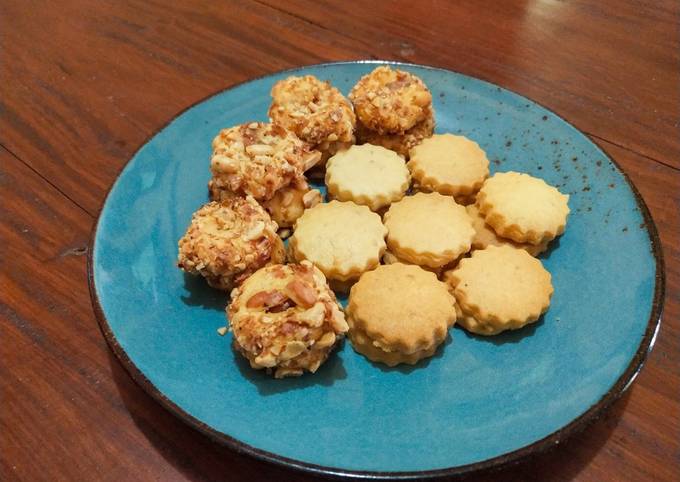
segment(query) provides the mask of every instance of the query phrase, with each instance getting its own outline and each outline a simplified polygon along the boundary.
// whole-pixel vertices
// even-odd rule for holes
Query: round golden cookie
[[[358,119],[366,128],[379,134],[396,133],[403,133],[428,117],[432,103],[432,95],[421,79],[410,73],[399,70],[394,70],[388,66],[380,66],[360,79],[350,92],[349,97],[353,104]]]
[[[352,201],[358,204],[368,206],[372,211],[377,211],[402,198],[408,189],[410,182],[410,176],[403,159],[394,152],[379,146],[365,144],[360,146],[354,146],[330,158],[327,164],[325,180],[330,197],[343,201]]]
[[[356,136],[358,144],[369,144],[378,145],[394,151],[401,156],[407,159],[411,149],[421,143],[425,139],[433,135],[435,124],[433,110],[429,108],[429,113],[425,119],[419,122],[403,133],[399,134],[380,134],[365,127],[361,122],[357,122]]]
[[[485,153],[477,143],[463,136],[458,136],[451,134],[435,134],[410,150],[408,166],[414,180],[422,191],[435,191],[443,194],[457,197],[470,196],[477,192],[489,174],[489,161]]]
[[[203,276],[212,287],[228,291],[256,270],[269,263],[281,263],[285,257],[284,244],[276,234],[277,226],[263,208],[251,197],[232,197],[222,202],[209,202],[193,214],[191,222],[186,232],[179,242],[178,266],[186,272]]]
[[[490,246],[486,249],[473,251],[471,257],[461,260],[457,268],[446,273],[445,279],[450,285],[463,314],[474,319],[480,325],[490,325],[492,332],[483,334],[492,334],[509,329],[517,329],[536,320],[548,309],[553,291],[550,273],[543,267],[542,263],[524,250],[506,246]]]
[[[353,133],[356,121],[355,115],[349,102],[338,89],[323,81],[311,75],[299,77],[289,77],[276,83],[271,91],[273,101],[269,109],[269,115],[273,122],[293,132],[301,139],[313,145],[337,142],[350,142],[353,138]]]
[[[506,239],[498,236],[494,230],[486,224],[484,217],[482,217],[476,205],[471,204],[466,206],[467,212],[471,219],[475,233],[472,242],[472,249],[483,249],[489,246],[496,246],[507,245],[519,249],[523,249],[533,256],[536,256],[546,250],[550,241],[545,241],[540,244],[536,245],[525,243],[516,243],[510,239]]]
[[[347,281],[357,279],[363,272],[375,268],[386,248],[384,238],[387,231],[381,221],[380,216],[374,213],[367,206],[360,206],[352,202],[333,201],[319,204],[305,211],[296,223],[294,233],[289,240],[289,249],[291,257],[297,261],[308,260],[317,266],[330,281]]]
[[[257,271],[232,292],[231,301],[227,309],[229,326],[234,336],[234,347],[250,361],[251,368],[272,370],[276,378],[302,375],[303,371],[315,372],[348,330],[348,325],[333,293],[328,286],[322,273],[309,262],[299,264],[271,265]]]
[[[485,181],[477,195],[476,202],[481,214],[498,235],[520,243],[540,244],[551,240],[564,232],[570,210],[568,206],[569,195],[564,195],[541,179],[522,173],[510,171],[496,174]]]
[[[301,216],[305,209],[311,208],[322,201],[322,196],[319,190],[310,188],[304,177],[294,181],[289,186],[279,189],[271,199],[263,202],[263,205],[270,214],[273,220],[282,228],[287,228],[292,227],[297,219]]]
[[[227,191],[240,195],[250,195],[259,201],[271,199],[278,190],[288,185],[320,160],[320,153],[301,140],[294,134],[277,125],[266,123],[253,122],[222,130],[213,141],[213,153],[211,159],[212,180],[210,186],[211,192]]]
[[[445,283],[440,282],[435,275],[417,266],[398,263],[380,266],[374,270],[364,273],[350,291],[347,309],[347,319],[350,329],[348,336],[355,350],[371,360],[393,366],[401,363],[414,364],[422,359],[433,355],[437,347],[444,341],[448,330],[456,321],[455,302]]]
[[[464,207],[457,204],[453,198],[436,193],[417,193],[412,196],[408,196],[393,204],[384,216],[384,223],[388,230],[387,245],[390,251],[399,258],[411,263],[436,269],[445,266],[470,250],[475,231],[472,226],[472,222]]]

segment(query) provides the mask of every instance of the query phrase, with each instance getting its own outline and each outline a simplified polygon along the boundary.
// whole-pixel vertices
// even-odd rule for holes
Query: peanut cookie
[[[448,330],[456,321],[455,302],[446,285],[438,280],[435,275],[416,266],[397,263],[382,266],[363,274],[357,283],[351,288],[347,309],[347,319],[350,329],[348,336],[355,350],[371,360],[393,366],[401,363],[414,364],[422,359],[433,355],[437,347],[444,341]]]
[[[410,181],[410,175],[403,160],[394,152],[379,146],[365,144],[360,146],[353,146],[329,159],[325,178],[329,195],[333,198],[342,201],[352,201],[358,204],[368,206],[372,211],[377,211],[402,198],[409,187]]]
[[[429,192],[435,191],[447,195],[458,197],[467,197],[476,193],[489,174],[489,161],[485,153],[477,143],[463,136],[458,136],[451,134],[432,135],[410,150],[408,167],[419,190]]]
[[[250,195],[259,201],[270,200],[279,189],[286,186],[319,161],[321,154],[294,134],[277,125],[266,123],[253,122],[222,130],[213,141],[213,153],[211,159],[212,180],[210,186],[211,192],[228,191],[240,195]]]
[[[289,241],[290,255],[297,261],[308,260],[315,264],[326,276],[331,281],[347,281],[357,279],[363,272],[375,268],[385,250],[384,238],[387,231],[380,220],[380,216],[370,211],[368,207],[358,205],[352,202],[340,202],[335,200],[328,203],[319,204],[305,211],[296,223],[294,233]]]
[[[401,156],[407,159],[411,149],[419,144],[425,139],[430,137],[433,133],[435,125],[433,110],[429,108],[429,112],[426,118],[401,134],[380,134],[367,128],[360,122],[357,123],[356,135],[358,144],[369,144],[378,145],[394,151]]]
[[[388,230],[387,243],[388,249],[399,258],[411,263],[436,269],[448,264],[470,250],[475,231],[472,226],[472,222],[464,207],[457,204],[453,198],[436,193],[417,193],[413,196],[408,196],[393,204],[384,216],[384,223]]]
[[[311,75],[300,77],[289,77],[276,83],[271,91],[273,101],[269,109],[269,115],[273,122],[293,132],[301,139],[313,145],[336,142],[349,142],[353,139],[353,135],[356,119],[350,103],[337,88],[331,86],[329,82],[324,82]]]
[[[329,288],[322,273],[308,261],[300,264],[270,265],[257,271],[232,292],[230,304],[227,309],[229,325],[234,337],[234,346],[250,363],[251,367],[274,372],[276,378],[302,375],[305,370],[314,373],[325,360],[347,331],[348,325],[333,293]]]
[[[485,181],[477,196],[476,203],[487,224],[491,226],[498,235],[520,243],[528,243],[536,245],[548,242],[564,232],[569,212],[568,202],[569,196],[561,193],[541,179],[525,174],[510,171],[496,174]]]
[[[353,104],[358,119],[366,128],[379,134],[397,133],[401,134],[427,118],[430,113],[432,102],[432,95],[421,79],[410,73],[399,70],[394,70],[388,66],[380,66],[360,79],[350,92],[349,97]]]
[[[536,245],[525,243],[516,243],[510,239],[506,239],[498,236],[494,230],[486,224],[484,217],[482,217],[476,205],[472,204],[465,207],[471,219],[475,233],[472,242],[472,249],[483,249],[489,246],[497,246],[506,245],[520,249],[524,249],[531,255],[536,256],[547,249],[549,241],[545,241],[540,244]]]
[[[179,241],[178,266],[186,272],[203,276],[212,287],[228,291],[258,269],[269,263],[279,263],[284,260],[285,254],[283,243],[276,234],[277,226],[266,212],[251,196],[245,198],[233,197],[221,202],[210,202],[193,214],[191,222],[185,234]]]
[[[316,189],[311,189],[304,178],[299,178],[288,186],[280,189],[276,192],[273,198],[264,202],[263,205],[270,214],[273,220],[282,228],[290,228],[306,209],[311,208],[323,200],[320,191]]]
[[[479,334],[493,334],[510,329],[517,329],[536,320],[548,309],[553,291],[550,273],[544,268],[539,260],[533,257],[524,250],[506,246],[491,246],[485,249],[473,251],[471,257],[461,260],[457,268],[445,274],[445,278],[450,286],[462,313],[462,325]]]

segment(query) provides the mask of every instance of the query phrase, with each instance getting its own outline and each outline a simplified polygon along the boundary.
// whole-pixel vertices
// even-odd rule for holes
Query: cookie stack
[[[475,230],[472,245],[474,249],[470,258],[462,260],[456,268],[444,274],[456,298],[459,323],[469,331],[483,335],[493,335],[509,329],[517,329],[537,320],[548,308],[553,291],[550,274],[534,256],[545,250],[553,239],[564,232],[569,211],[568,204],[569,196],[561,193],[541,179],[513,171],[496,174],[485,181],[477,194],[475,206],[466,206]]]
[[[311,75],[300,77],[289,77],[276,83],[271,91],[272,101],[268,114],[272,122],[290,131],[321,154],[320,160],[309,173],[314,178],[323,178],[326,161],[333,155],[347,148],[355,143],[355,135],[356,119],[352,106],[339,90],[328,82],[324,82]]]
[[[210,162],[212,177],[209,183],[209,192],[212,200],[221,201],[235,196],[239,197],[250,196],[264,206],[281,227],[291,226],[294,221],[290,212],[298,212],[320,200],[320,194],[311,190],[303,174],[321,159],[321,154],[291,132],[276,124],[257,122],[253,122],[222,130],[212,142],[213,150]]]
[[[338,305],[334,293],[330,290],[322,273],[308,261],[300,264],[270,265],[256,272],[232,293],[232,300],[228,308],[228,317],[234,336],[234,347],[247,358],[254,369],[273,369],[276,378],[301,375],[304,370],[315,372],[326,359],[336,344],[349,329],[344,316]]]
[[[446,279],[450,284],[457,302],[456,307],[458,317],[457,322],[470,332],[483,335],[494,335],[506,330],[517,329],[535,321],[548,309],[553,291],[550,273],[544,268],[539,260],[531,256],[524,250],[506,246],[491,246],[485,249],[474,251],[470,257],[462,260],[455,269],[446,274]]]
[[[396,262],[419,265],[440,274],[445,268],[470,250],[474,232],[471,221],[464,207],[456,203],[453,198],[436,193],[417,193],[393,204],[384,216],[384,223],[388,230],[387,243],[390,252]]]
[[[357,142],[383,146],[398,153],[403,157],[407,157],[410,149],[432,135],[435,125],[432,95],[421,79],[405,71],[393,69],[383,65],[360,79],[348,96],[353,103],[357,118]]]
[[[235,349],[245,357],[253,368],[266,370],[278,378],[316,371],[346,334],[355,350],[371,361],[389,365],[414,364],[434,354],[455,322],[471,333],[488,336],[520,328],[539,319],[549,307],[553,291],[551,276],[536,256],[547,248],[552,240],[564,232],[569,211],[568,197],[542,180],[523,173],[501,172],[489,177],[489,159],[480,145],[467,137],[445,133],[433,135],[434,117],[431,93],[422,81],[410,73],[381,66],[361,78],[350,92],[351,103],[334,87],[311,76],[291,77],[277,82],[272,89],[271,123],[252,122],[222,130],[214,140],[211,161],[210,202],[197,211],[179,245],[178,265],[187,272],[204,276],[210,285],[231,292],[228,319]],[[329,202],[306,181],[309,174],[324,175]],[[350,293],[344,314],[333,292]],[[285,253],[283,234],[279,227],[294,228]]]
[[[352,289],[347,309],[347,321],[350,328],[349,337],[355,350],[375,362],[380,362],[392,366],[402,363],[413,364],[424,358],[432,356],[439,345],[445,340],[448,330],[456,322],[455,301],[442,282],[432,273],[423,270],[416,266],[397,263],[390,265],[384,265],[364,274],[359,281]]]
[[[210,202],[193,214],[191,222],[185,234],[179,241],[178,266],[188,273],[203,276],[211,287],[228,291],[269,262],[280,263],[286,258],[283,242],[276,233],[277,227],[268,214],[251,196],[242,197],[232,196],[220,202]]]

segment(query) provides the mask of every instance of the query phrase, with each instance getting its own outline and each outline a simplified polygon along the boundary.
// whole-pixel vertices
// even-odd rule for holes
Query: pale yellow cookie
[[[300,264],[271,265],[258,270],[239,287],[232,291],[230,304],[227,309],[229,326],[234,336],[234,347],[248,359],[252,368],[272,370],[276,378],[301,375],[305,371],[315,372],[349,329],[344,316],[322,273],[310,263],[306,261]]]
[[[295,230],[289,241],[290,254],[295,261],[309,260],[321,270],[329,280],[346,281],[357,279],[362,273],[377,266],[386,248],[384,238],[387,231],[381,221],[380,216],[372,212],[368,207],[358,205],[352,202],[335,201],[319,204],[305,211],[295,224]]]
[[[278,190],[288,185],[320,160],[321,154],[302,141],[293,133],[280,126],[267,123],[253,122],[222,130],[213,141],[213,151],[210,168],[212,173],[212,178],[209,186],[214,199],[219,199],[219,191],[227,191],[241,196],[250,195],[259,201],[271,199]]]
[[[445,274],[445,279],[450,285],[463,314],[474,319],[480,325],[491,325],[484,329],[490,334],[509,329],[517,329],[536,320],[548,309],[553,291],[550,273],[543,267],[541,262],[523,250],[507,246],[491,246],[485,249],[473,251],[471,257],[461,260],[457,268]],[[485,331],[481,327],[477,332]]]
[[[372,211],[377,211],[402,198],[409,187],[410,181],[410,176],[403,159],[394,152],[379,146],[366,144],[359,146],[353,146],[346,150],[335,155],[328,160],[325,180],[330,197],[342,201],[352,201],[358,204],[368,206]]]
[[[538,245],[534,245],[527,243],[516,243],[510,239],[506,239],[498,236],[494,230],[486,224],[484,217],[482,217],[476,205],[472,204],[465,207],[472,221],[475,234],[472,243],[472,249],[483,249],[489,246],[496,246],[507,245],[519,249],[523,249],[532,255],[536,256],[547,249],[550,241],[545,241]]]
[[[394,70],[387,66],[380,66],[361,78],[351,91],[349,97],[354,106],[357,117],[365,127],[379,134],[396,133],[403,133],[428,117],[432,103],[432,95],[421,79],[410,73],[399,70]]]
[[[212,287],[228,291],[258,269],[269,263],[279,263],[284,260],[285,254],[283,242],[276,234],[277,226],[261,206],[251,197],[242,198],[233,196],[221,202],[209,202],[193,214],[191,222],[186,232],[179,242],[178,266],[186,272],[203,276]]]
[[[485,153],[477,143],[465,137],[451,134],[435,134],[410,150],[408,166],[414,180],[422,191],[435,191],[440,193],[457,197],[470,196],[477,192],[489,173],[489,161]]]
[[[301,216],[305,209],[309,209],[322,201],[322,196],[319,190],[310,188],[304,177],[296,180],[289,186],[279,189],[275,194],[273,198],[262,203],[265,208],[280,228],[288,228],[292,227],[297,219]]]
[[[382,134],[371,130],[364,126],[361,122],[357,122],[356,135],[357,139],[357,143],[362,144],[366,143],[381,146],[394,151],[401,156],[407,159],[410,150],[419,144],[425,139],[431,137],[434,131],[435,123],[433,109],[430,108],[426,118],[415,125],[403,133],[389,134]]]
[[[455,302],[446,285],[438,280],[435,275],[416,266],[397,263],[380,266],[374,270],[363,274],[360,279],[351,289],[347,309],[347,320],[350,327],[349,336],[355,350],[371,360],[393,366],[401,363],[414,364],[422,359],[433,355],[437,347],[445,340],[448,329],[456,322]]]
[[[387,243],[389,250],[399,258],[412,263],[437,269],[446,265],[470,250],[475,231],[472,226],[472,222],[464,207],[457,204],[453,198],[436,193],[417,193],[412,196],[408,196],[393,204],[384,216],[384,223],[388,230]]]
[[[351,104],[338,89],[332,86],[326,81],[322,81],[311,75],[299,77],[291,77],[278,81],[271,90],[273,101],[269,109],[269,115],[273,122],[293,132],[301,139],[315,146],[323,143],[348,142],[352,140],[356,119]]]
[[[525,174],[511,171],[496,174],[485,181],[477,196],[476,201],[479,211],[498,235],[520,243],[540,244],[553,239],[564,232],[570,210],[568,206],[569,195],[562,194],[555,187],[548,185],[544,180]]]

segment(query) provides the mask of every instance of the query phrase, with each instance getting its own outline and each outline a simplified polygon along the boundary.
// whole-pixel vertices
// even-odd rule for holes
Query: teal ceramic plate
[[[566,232],[541,259],[552,274],[555,292],[549,312],[537,323],[519,331],[490,338],[473,337],[457,327],[434,357],[414,367],[389,369],[369,362],[346,343],[315,375],[277,381],[251,368],[231,349],[231,334],[220,338],[215,331],[225,324],[226,297],[198,279],[187,277],[175,266],[177,243],[195,210],[206,201],[211,140],[221,128],[253,120],[265,120],[272,83],[286,76],[310,74],[329,80],[346,94],[359,77],[376,67],[376,62],[354,62],[311,66],[256,79],[214,95],[183,112],[143,145],[120,174],[103,205],[93,238],[90,263],[91,294],[105,338],[134,379],[171,412],[218,441],[257,458],[313,472],[371,477],[416,478],[464,473],[496,467],[557,444],[599,414],[633,381],[652,345],[662,311],[663,269],[657,233],[644,202],[620,168],[576,128],[536,103],[497,86],[453,72],[415,65],[398,65],[422,78],[433,92],[438,132],[461,133],[477,141],[488,152],[492,171],[518,170],[540,177],[571,195],[571,214]]]

